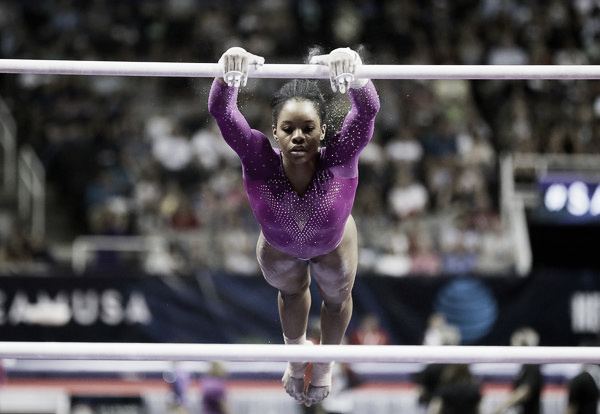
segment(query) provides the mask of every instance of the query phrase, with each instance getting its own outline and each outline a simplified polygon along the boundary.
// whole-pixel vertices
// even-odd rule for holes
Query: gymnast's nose
[[[303,132],[302,129],[299,128],[295,130],[292,137],[292,142],[295,144],[299,144],[304,142],[305,141],[305,137]]]

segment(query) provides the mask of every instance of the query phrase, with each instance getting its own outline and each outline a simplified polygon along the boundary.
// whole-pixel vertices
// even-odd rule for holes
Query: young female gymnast
[[[259,265],[267,282],[278,289],[278,306],[285,344],[309,344],[306,334],[311,298],[309,288],[311,277],[315,280],[322,299],[321,314],[321,344],[342,344],[350,320],[353,306],[351,293],[357,269],[358,253],[356,226],[351,214],[358,181],[358,157],[372,137],[375,118],[381,104],[372,81],[353,77],[362,60],[357,52],[347,48],[334,49],[330,54],[315,56],[308,63],[328,66],[332,91],[348,92],[352,106],[341,128],[322,146],[326,130],[326,103],[315,81],[293,80],[285,84],[272,99],[272,135],[280,148],[273,148],[267,136],[251,128],[237,107],[238,87],[246,85],[249,65],[263,65],[264,58],[254,55],[239,47],[226,50],[219,61],[225,74],[213,82],[209,98],[209,111],[215,119],[225,140],[239,155],[243,171],[243,180],[250,204],[261,229],[256,250]],[[333,363],[313,363],[306,388],[304,378],[309,363],[295,363],[289,362],[282,380],[286,392],[299,402],[309,406],[326,398],[330,389]]]

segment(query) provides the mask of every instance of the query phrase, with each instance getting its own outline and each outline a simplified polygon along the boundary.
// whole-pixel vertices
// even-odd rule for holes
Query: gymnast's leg
[[[358,252],[356,224],[351,216],[347,221],[343,239],[339,246],[330,253],[310,260],[310,271],[316,282],[323,301],[321,309],[321,343],[338,345],[342,344],[351,318],[353,309],[352,292],[358,264]],[[326,398],[330,391],[333,363],[312,363],[310,383],[306,390],[305,405],[312,405]]]
[[[281,324],[285,343],[289,345],[303,345],[312,343],[306,339],[306,333],[311,302],[311,297],[309,288],[310,278],[308,271],[308,261],[299,259],[281,252],[269,245],[261,233],[257,245],[257,256],[263,275],[268,283],[278,289],[278,305]],[[289,362],[282,380],[286,392],[299,402],[304,402],[304,377],[308,366],[308,362]]]

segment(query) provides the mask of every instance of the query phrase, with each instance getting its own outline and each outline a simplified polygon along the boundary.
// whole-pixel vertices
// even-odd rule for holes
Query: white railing
[[[500,172],[501,186],[500,193],[501,199],[500,204],[502,220],[506,231],[508,231],[513,240],[515,263],[515,268],[518,275],[525,276],[529,274],[532,266],[532,253],[525,211],[525,206],[523,201],[515,191],[513,160],[512,155],[508,154],[504,154],[500,159]]]
[[[101,251],[132,252],[138,252],[142,254],[165,254],[168,250],[168,240],[160,236],[111,236],[89,235],[75,237],[72,246],[72,267],[75,273],[82,274],[86,269],[88,264],[95,254]]]
[[[0,151],[2,155],[1,192],[8,197],[17,196],[17,216],[28,225],[31,236],[40,239],[45,238],[45,206],[46,198],[45,169],[32,147],[26,144],[19,150],[17,149],[16,126],[15,120],[5,102],[0,97]]]
[[[564,154],[514,153],[503,155],[500,160],[501,194],[501,202],[502,216],[509,230],[513,233],[516,257],[516,265],[518,273],[524,275],[531,268],[532,255],[527,226],[525,211],[526,206],[534,208],[539,201],[536,186],[538,179],[550,173],[569,173],[586,175],[600,180],[600,154]]]
[[[45,235],[45,224],[46,216],[45,211],[46,205],[45,168],[37,156],[34,150],[29,145],[25,145],[19,152],[18,163],[18,186],[17,190],[18,208],[19,216],[27,222],[30,226],[30,232],[32,236],[38,239],[43,239]]]
[[[561,153],[551,154],[529,153],[513,153],[513,170],[533,170],[537,177],[543,176],[550,171],[557,172],[591,172],[600,173],[600,155],[596,154],[567,154]]]
[[[15,122],[9,110],[4,101],[0,97],[0,150],[2,157],[1,189],[4,194],[14,194],[16,186],[16,129]]]
[[[564,173],[582,177],[600,182],[600,154],[565,154],[561,153],[553,154],[529,153],[515,153],[511,155],[511,171],[510,175],[513,177],[512,184],[514,188],[514,193],[524,202],[527,207],[535,208],[540,201],[540,193],[537,186],[539,179],[551,173]]]

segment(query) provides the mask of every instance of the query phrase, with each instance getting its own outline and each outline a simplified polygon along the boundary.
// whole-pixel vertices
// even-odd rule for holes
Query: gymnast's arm
[[[349,48],[338,48],[326,55],[313,56],[310,63],[328,66],[332,91],[343,93],[348,92],[352,107],[346,116],[341,129],[327,142],[327,151],[331,160],[339,167],[337,172],[338,176],[355,177],[358,172],[357,164],[360,153],[366,146],[373,135],[375,118],[380,108],[379,96],[371,80],[362,78],[356,79],[354,74],[362,65],[361,57],[357,52]]]
[[[360,138],[358,143],[361,144],[361,150],[369,142],[373,134],[376,115],[378,114],[380,107],[379,97],[375,88],[371,80],[363,80],[367,82],[362,86],[356,87],[350,86],[348,91],[351,103],[351,108],[344,121],[341,131],[343,135],[349,136],[358,134]]]
[[[259,158],[265,154],[272,155],[272,147],[264,134],[251,128],[247,121],[237,106],[237,102],[239,87],[245,85],[248,67],[249,63],[260,62],[262,58],[253,55],[240,48],[230,48],[223,56],[219,62],[224,65],[224,76],[215,78],[209,95],[208,106],[209,111],[216,121],[223,137],[227,143],[238,155],[245,166],[252,164],[262,165]]]
[[[360,131],[360,134],[363,138],[361,150],[365,146],[372,137],[373,133],[375,118],[380,109],[380,100],[374,85],[370,79],[356,79],[346,83],[348,92],[352,106],[350,111],[346,117],[342,129],[342,133],[351,134]],[[350,70],[352,70],[352,80],[353,74],[362,64],[360,56],[357,52],[350,50],[354,56],[354,63]],[[330,67],[331,77],[336,74],[335,68]],[[343,77],[345,74],[339,75],[338,73],[337,78]],[[346,54],[348,49],[342,49]],[[336,64],[336,69],[340,66]]]
[[[341,130],[332,136],[326,146],[329,159],[333,162],[332,168],[336,169],[336,175],[343,177],[350,178],[355,177],[358,173],[358,159],[362,150],[364,149],[372,137],[374,130],[375,119],[380,107],[380,103],[378,95],[372,82],[369,80],[361,87],[349,87],[348,91],[352,105],[351,109],[345,118]]]

